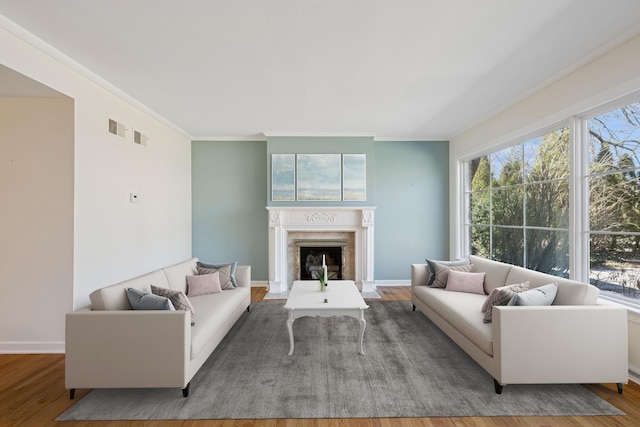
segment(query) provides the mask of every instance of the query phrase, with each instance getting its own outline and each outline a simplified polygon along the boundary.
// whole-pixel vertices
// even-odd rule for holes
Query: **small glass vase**
[[[320,287],[319,288],[320,292],[325,292],[326,288],[326,284],[325,281],[320,280],[319,283],[320,283]]]

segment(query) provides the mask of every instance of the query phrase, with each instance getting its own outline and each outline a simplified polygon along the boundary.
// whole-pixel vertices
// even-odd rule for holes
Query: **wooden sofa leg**
[[[621,383],[617,383],[617,385],[618,393],[621,394],[623,393],[623,384]]]
[[[182,393],[184,398],[188,397],[189,396],[190,382],[189,382],[183,390],[182,388]]]
[[[498,381],[494,379],[494,385],[496,394],[500,394],[502,393],[503,385],[501,385]]]
[[[414,304],[413,306],[413,311],[417,310],[416,309],[416,307]]]
[[[247,306],[247,312],[250,312],[250,306]]]
[[[73,400],[75,396],[75,389],[73,388],[69,390],[70,394],[70,400]]]

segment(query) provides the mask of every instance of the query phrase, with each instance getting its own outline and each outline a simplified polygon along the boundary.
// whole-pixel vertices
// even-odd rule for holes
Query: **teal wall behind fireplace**
[[[370,137],[345,138],[321,137],[304,138],[282,137],[269,137],[268,141],[192,141],[192,254],[202,260],[215,263],[235,260],[252,266],[252,280],[257,281],[268,281],[268,226],[266,206],[314,206],[318,202],[270,202],[270,153],[367,153],[367,202],[322,202],[322,206],[376,206],[374,243],[375,261],[375,281],[410,280],[410,263],[424,262],[427,257],[441,259],[449,254],[448,143],[441,141],[375,141]]]

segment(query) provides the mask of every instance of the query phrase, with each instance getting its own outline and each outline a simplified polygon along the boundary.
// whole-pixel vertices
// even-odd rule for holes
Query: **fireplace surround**
[[[300,269],[301,264],[300,247],[341,247],[341,277],[345,280],[353,280],[365,296],[377,296],[374,278],[374,207],[280,207],[268,206],[269,226],[269,292],[267,297],[276,298],[286,296],[293,281],[302,279]]]

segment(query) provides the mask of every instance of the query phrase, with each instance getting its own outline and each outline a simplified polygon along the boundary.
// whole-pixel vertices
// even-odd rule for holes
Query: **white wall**
[[[0,289],[4,303],[0,315],[0,339],[4,344],[0,349],[19,346],[45,352],[55,350],[64,339],[64,325],[59,321],[72,306],[73,256],[73,105],[72,99],[0,98],[0,270],[1,274]]]
[[[58,91],[74,100],[74,167],[73,282],[57,284],[61,293],[73,292],[73,308],[88,304],[88,294],[96,288],[135,276],[166,265],[179,262],[191,256],[191,177],[190,138],[87,78],[70,67],[33,46],[33,40],[27,43],[14,34],[23,34],[5,23],[0,30],[0,61],[4,65]],[[107,134],[107,117],[113,118],[131,127],[136,127],[151,138],[150,145],[143,147]],[[30,325],[13,324],[11,337],[0,334],[0,351],[29,351],[29,345],[21,345],[19,341],[28,340]],[[58,350],[63,351],[60,332],[64,327],[64,319],[61,315],[53,319],[43,318],[35,307],[22,306],[37,323],[52,322],[54,332],[40,338],[44,341],[58,341]],[[139,192],[140,202],[132,205],[128,199],[131,192]],[[0,287],[11,286],[3,283]]]
[[[455,138],[450,143],[450,208],[452,215],[450,236],[451,257],[461,254],[460,243],[462,230],[459,226],[461,211],[460,201],[461,175],[459,168],[459,160],[478,153],[486,152],[491,148],[528,134],[574,115],[578,115],[588,110],[640,90],[640,36],[629,41],[515,105]],[[640,315],[630,312],[629,336],[630,356],[630,365],[640,368]]]

